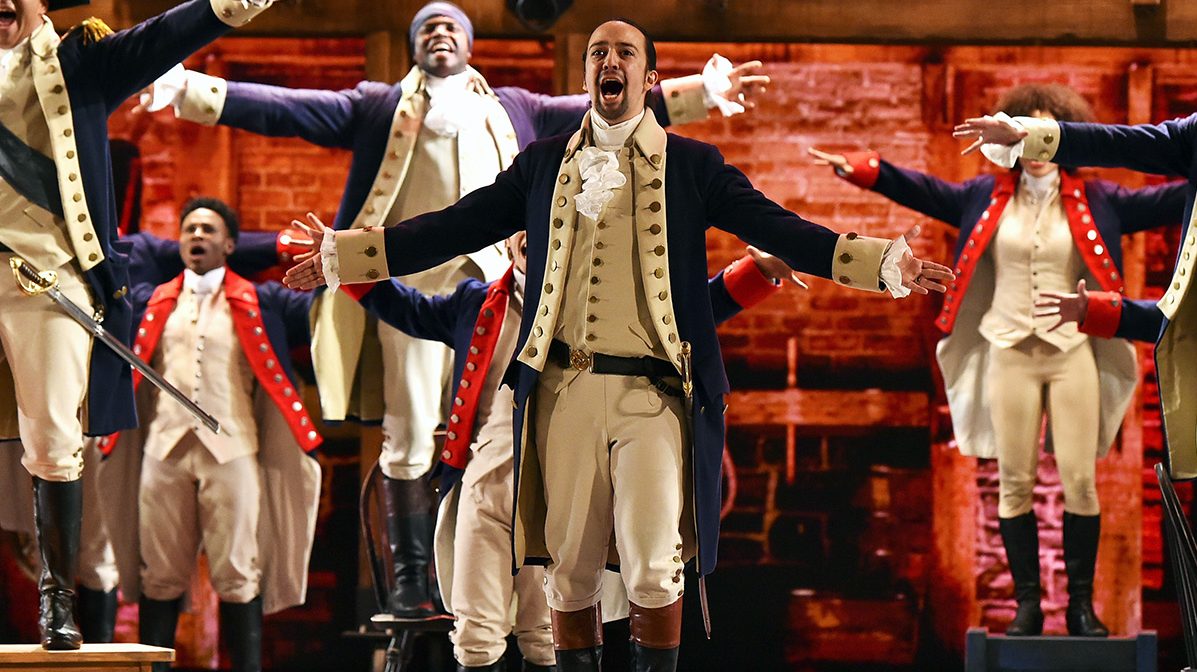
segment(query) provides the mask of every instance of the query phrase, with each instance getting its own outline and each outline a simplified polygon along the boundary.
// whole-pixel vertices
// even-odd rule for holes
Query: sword
[[[684,399],[685,423],[689,431],[692,472],[692,481],[696,481],[696,463],[697,457],[695,449],[693,419],[693,385],[692,352],[690,341],[682,341],[680,359],[682,378],[682,388]],[[696,561],[699,584],[699,597],[703,623],[707,639],[711,639],[711,623],[705,578],[702,572],[702,565],[698,539],[697,502],[693,501],[692,506],[695,518]],[[692,483],[692,498],[696,499],[696,483]]]
[[[56,303],[75,321],[157,387],[179,403],[206,427],[214,433],[220,433],[220,423],[165,379],[101,325],[100,321],[90,315],[63,294],[58,287],[58,278],[55,271],[39,272],[25,260],[15,256],[8,261],[20,291],[28,296],[45,295]]]

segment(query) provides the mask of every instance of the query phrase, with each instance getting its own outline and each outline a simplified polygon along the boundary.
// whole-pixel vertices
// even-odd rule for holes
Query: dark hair
[[[235,242],[239,237],[239,220],[234,210],[228,204],[221,200],[213,197],[202,196],[193,198],[185,203],[179,217],[180,227],[185,218],[192,212],[198,209],[209,209],[218,214],[224,222],[230,236]]]
[[[1050,114],[1056,121],[1073,122],[1091,122],[1095,120],[1095,115],[1089,102],[1075,90],[1070,87],[1060,84],[1029,83],[1016,86],[1003,93],[996,106],[996,111],[1002,111],[1013,117],[1020,116],[1031,116],[1036,112]]]
[[[603,22],[618,22],[623,23],[632,27],[642,34],[646,45],[646,51],[648,71],[656,70],[657,64],[657,54],[654,40],[645,28],[633,20],[621,17],[616,17]],[[588,56],[588,48],[582,54],[584,64]]]

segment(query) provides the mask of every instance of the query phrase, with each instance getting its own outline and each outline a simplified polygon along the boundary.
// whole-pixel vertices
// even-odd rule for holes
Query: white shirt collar
[[[613,125],[608,123],[591,108],[590,116],[595,146],[605,150],[615,149],[624,145],[644,117],[644,110],[638,115],[625,121]]]
[[[28,37],[10,49],[0,49],[0,78],[7,78],[11,72],[13,66],[20,62],[22,56],[30,47],[30,38]]]
[[[435,106],[440,98],[450,99],[468,92],[471,74],[468,69],[459,73],[445,77],[438,77],[425,73],[425,87],[429,96],[430,106]]]
[[[185,269],[183,286],[185,290],[189,290],[198,295],[205,295],[214,293],[222,287],[226,272],[226,268],[222,266],[201,275],[197,274],[190,269]]]
[[[1036,177],[1031,175],[1024,170],[1021,175],[1021,182],[1022,186],[1031,197],[1037,201],[1043,201],[1053,193],[1058,190],[1059,182],[1059,169],[1055,168],[1050,172],[1042,176]]]

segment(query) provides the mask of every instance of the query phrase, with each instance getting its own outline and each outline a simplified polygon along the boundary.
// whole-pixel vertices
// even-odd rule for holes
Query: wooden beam
[[[1134,6],[1125,0],[1011,0],[1000,4],[1000,14],[991,0],[924,0],[895,11],[893,0],[803,0],[732,0],[726,9],[698,0],[609,0],[595,3],[576,3],[549,32],[555,37],[576,33],[588,34],[600,22],[614,16],[629,16],[641,23],[659,40],[680,41],[870,42],[891,43],[995,43],[1185,45],[1197,39],[1197,2],[1172,2],[1157,6]],[[424,0],[381,2],[370,0],[285,0],[240,32],[254,34],[313,36],[363,35],[393,30],[405,35],[411,18]],[[470,14],[477,35],[487,37],[523,37],[536,35],[521,25],[502,3],[494,0],[462,0],[458,3]],[[171,8],[178,0],[98,0],[93,10],[121,27]],[[112,15],[103,16],[110,3]],[[72,17],[83,12],[61,12]]]
[[[930,415],[928,394],[920,392],[891,392],[878,390],[848,391],[791,389],[774,391],[733,392],[729,394],[726,421],[729,426],[746,425],[795,425],[798,429],[909,428],[928,427]]]

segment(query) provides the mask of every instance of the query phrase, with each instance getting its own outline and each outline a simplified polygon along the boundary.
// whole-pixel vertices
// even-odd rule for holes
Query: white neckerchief
[[[470,88],[471,73],[468,69],[464,71],[444,78],[425,74],[425,89],[429,97],[429,108],[424,120],[424,126],[443,137],[456,137],[461,130],[475,124],[483,123],[485,111],[478,103],[477,96]]]
[[[630,119],[613,125],[608,123],[592,109],[590,113],[594,143],[599,149],[610,150],[622,147],[635,130],[644,116],[645,111]]]
[[[1039,177],[1032,176],[1024,170],[1021,174],[1021,185],[1034,204],[1046,201],[1059,187],[1059,168],[1054,168],[1051,172]]]
[[[223,265],[202,275],[197,274],[190,269],[184,269],[184,280],[183,285],[185,290],[190,290],[198,296],[202,296],[214,293],[222,286],[226,272],[226,268]]]

